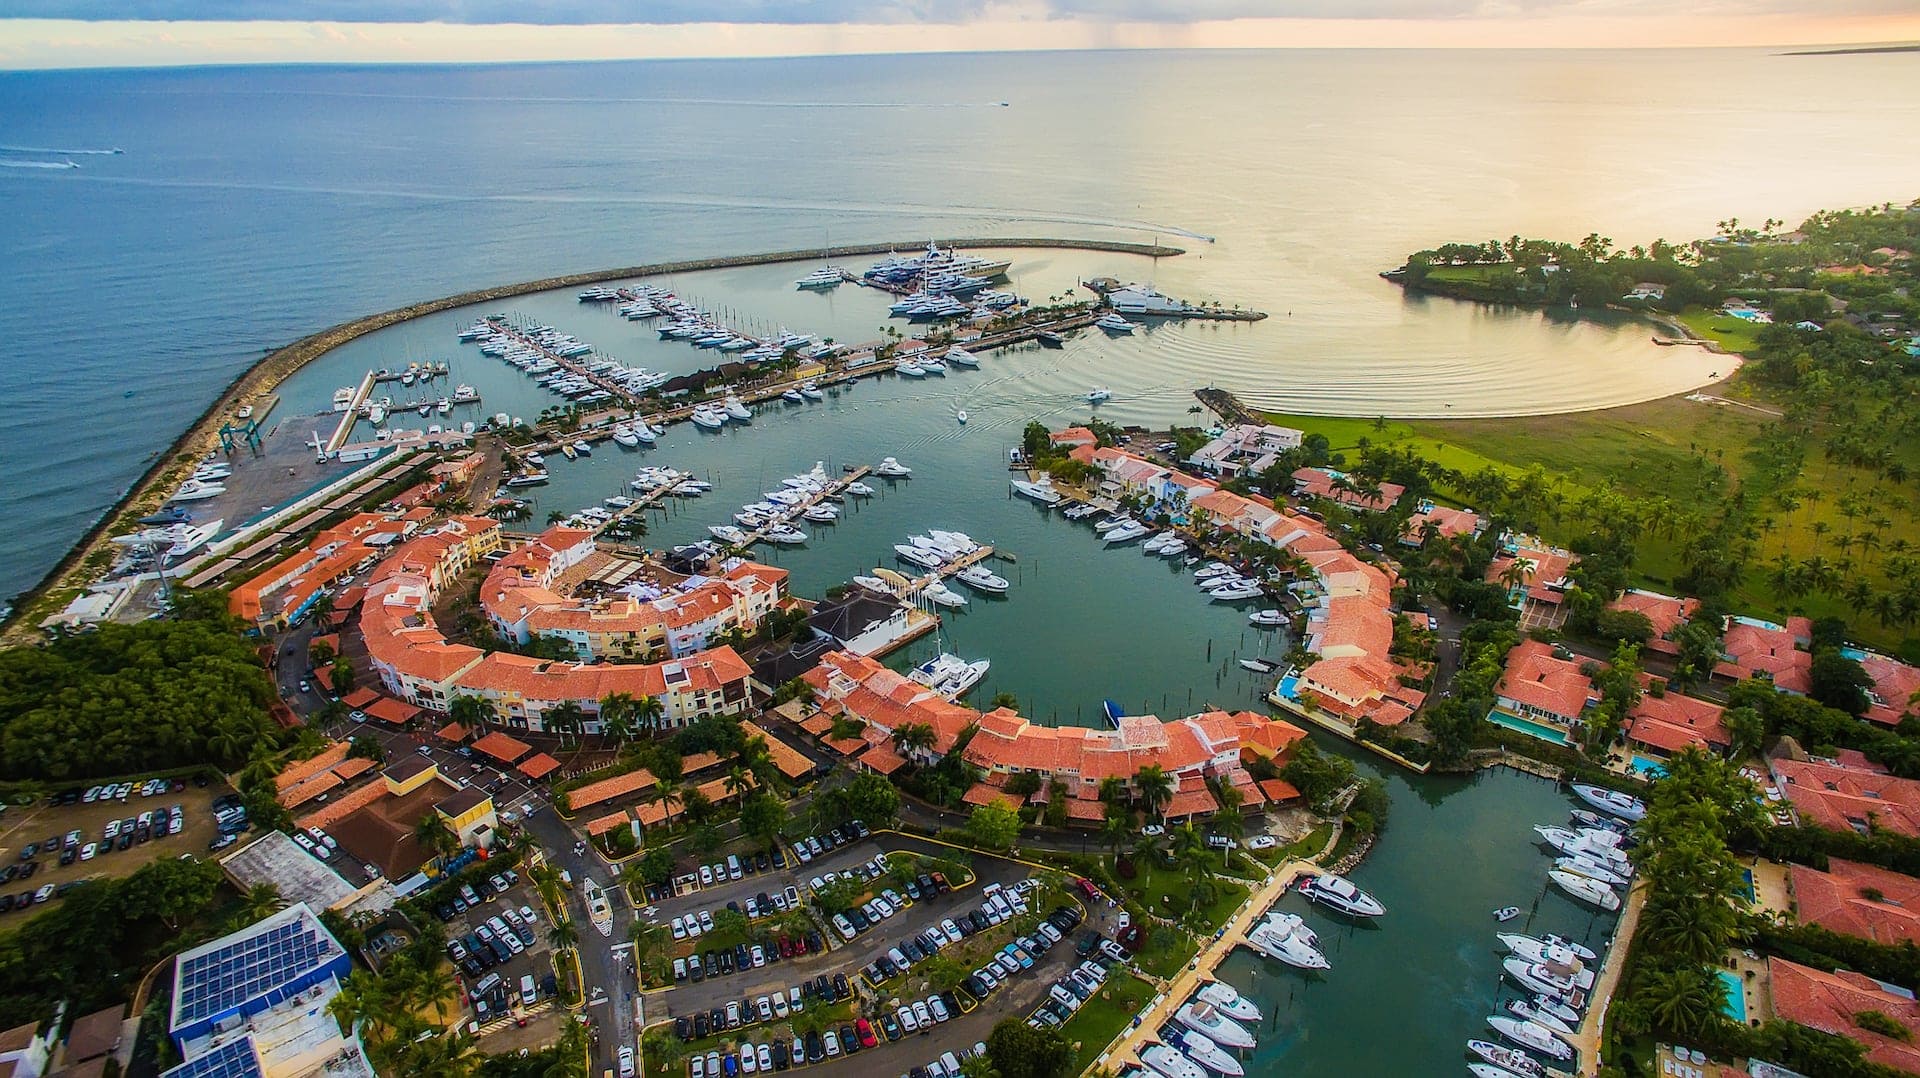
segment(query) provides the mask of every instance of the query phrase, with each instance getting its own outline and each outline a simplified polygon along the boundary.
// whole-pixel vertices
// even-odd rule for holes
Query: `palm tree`
[[[1126,842],[1131,832],[1129,823],[1125,816],[1110,812],[1105,818],[1100,833],[1102,844],[1108,849],[1110,856],[1117,856],[1119,850]]]
[[[442,861],[459,850],[461,846],[460,839],[437,812],[427,812],[414,827],[413,837],[422,848],[434,854]]]
[[[729,796],[739,796],[751,787],[751,781],[746,770],[740,767],[735,767],[723,778],[724,788]]]
[[[933,727],[926,723],[907,723],[895,730],[892,739],[894,747],[904,756],[912,757],[919,752],[930,752],[937,740],[937,735]]]
[[[567,700],[545,709],[542,715],[542,724],[547,731],[560,734],[564,746],[567,733],[571,733],[577,736],[581,731],[585,718],[585,711],[577,701]]]
[[[556,951],[565,953],[572,950],[578,945],[579,937],[571,918],[562,917],[553,919],[547,930],[546,936],[549,944]]]
[[[1157,764],[1148,764],[1142,766],[1135,774],[1132,781],[1136,796],[1144,806],[1149,817],[1157,817],[1160,810],[1169,803],[1174,789],[1174,779]]]
[[[671,826],[672,810],[674,806],[684,804],[679,788],[663,781],[657,782],[650,796],[653,801],[661,806],[664,812],[663,825]]]
[[[251,924],[286,908],[288,903],[275,884],[263,882],[250,886],[243,896],[242,912],[246,923]]]
[[[626,740],[633,735],[639,702],[630,693],[616,692],[608,695],[599,701],[598,710],[602,736],[617,740]]]
[[[484,729],[487,723],[497,717],[491,702],[482,697],[462,694],[454,696],[449,702],[448,713],[452,720],[473,729]]]
[[[1676,968],[1648,970],[1645,975],[1638,996],[1646,1001],[1650,1016],[1658,1028],[1691,1037],[1700,1034],[1720,1020],[1722,989],[1713,971],[1705,965],[1689,965]]]
[[[1127,803],[1127,789],[1125,779],[1117,776],[1108,776],[1101,781],[1098,798],[1111,809],[1124,808]]]
[[[656,732],[660,729],[665,716],[665,705],[660,699],[652,695],[643,695],[635,702],[634,719],[638,728]]]

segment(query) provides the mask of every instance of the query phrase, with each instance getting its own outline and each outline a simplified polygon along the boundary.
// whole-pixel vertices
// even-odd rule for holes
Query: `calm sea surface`
[[[221,386],[267,349],[354,315],[491,283],[653,260],[929,235],[1083,235],[1176,243],[1191,253],[1162,263],[1083,253],[1013,252],[1015,287],[1044,298],[1095,274],[1148,279],[1171,294],[1269,310],[1261,324],[1168,326],[1115,342],[1083,333],[1061,351],[1010,349],[943,380],[866,382],[820,405],[765,407],[750,427],[714,435],[678,427],[655,448],[552,462],[535,520],[618,493],[643,460],[709,475],[716,493],[653,517],[652,543],[684,542],[798,470],[898,456],[916,470],[801,548],[770,553],[808,594],[890,559],[890,544],[934,526],[963,530],[1014,552],[1012,593],[949,617],[944,645],[995,664],[979,692],[1014,691],[1037,719],[1085,723],[1109,697],[1136,714],[1256,706],[1261,688],[1236,659],[1282,649],[1234,609],[1203,603],[1182,574],[1134,549],[1102,550],[1092,532],[1007,497],[1002,454],[1026,421],[1085,418],[1087,388],[1111,387],[1108,419],[1159,424],[1186,419],[1194,385],[1216,383],[1271,406],[1361,415],[1495,415],[1568,410],[1647,399],[1701,384],[1725,360],[1649,346],[1647,329],[1409,300],[1373,275],[1412,249],[1444,240],[1599,232],[1626,243],[1706,234],[1724,217],[1795,219],[1816,208],[1913,197],[1913,162],[1889,133],[1916,129],[1920,73],[1901,55],[1785,58],[1752,51],[1632,53],[1387,53],[1081,54],[415,69],[260,69],[0,75],[0,294],[13,318],[1,366],[0,595],[30,586]],[[1602,939],[1609,926],[1541,887],[1545,860],[1528,845],[1531,824],[1564,818],[1567,803],[1547,786],[1506,773],[1470,781],[1389,779],[1396,801],[1389,835],[1358,875],[1391,909],[1378,929],[1346,929],[1313,914],[1335,968],[1312,980],[1238,957],[1226,976],[1259,993],[1270,1015],[1256,1059],[1266,1073],[1457,1074],[1460,1047],[1496,1001],[1492,907],[1527,906],[1531,925]],[[358,341],[292,379],[271,422],[289,433],[318,429],[332,391],[373,367],[444,358],[486,397],[482,414],[533,416],[553,400],[515,371],[452,338],[471,312],[449,312]],[[671,286],[760,323],[849,340],[873,338],[885,317],[877,296],[847,287],[828,297],[793,292],[794,266],[676,277]],[[685,371],[707,357],[558,294],[493,306],[558,325],[629,363]]]

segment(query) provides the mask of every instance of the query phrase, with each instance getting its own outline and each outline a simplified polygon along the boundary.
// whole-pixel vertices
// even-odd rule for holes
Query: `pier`
[[[781,514],[784,523],[789,524],[801,519],[801,513],[829,498],[840,494],[850,485],[871,473],[871,467],[862,465],[853,471],[829,482],[825,488],[810,495]],[[764,541],[767,534],[775,525],[769,524],[748,532],[745,541],[738,545],[744,548]]]
[[[368,370],[353,394],[348,406],[341,414],[341,418],[334,431],[325,444],[325,453],[330,455],[338,451],[346,441],[359,418],[361,410],[371,392],[377,383],[376,371]]]

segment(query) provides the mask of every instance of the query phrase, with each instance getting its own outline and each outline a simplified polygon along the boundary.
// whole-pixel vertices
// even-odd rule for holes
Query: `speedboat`
[[[967,605],[969,601],[964,594],[953,590],[938,581],[934,581],[926,585],[922,590],[922,594],[936,604],[949,607],[962,607]]]
[[[1189,1029],[1175,1034],[1175,1039],[1183,1053],[1212,1072],[1225,1078],[1240,1078],[1245,1072],[1241,1063],[1215,1044],[1202,1033]]]
[[[623,496],[616,495],[603,499],[603,505],[611,509],[619,510],[631,507],[634,503],[633,499]]]
[[[737,420],[750,420],[753,414],[738,397],[729,393],[724,400],[723,407],[728,416]]]
[[[192,474],[191,478],[206,482],[214,482],[230,477],[232,473],[232,467],[224,462],[208,462],[198,466]]]
[[[1572,785],[1573,793],[1595,808],[1626,820],[1638,822],[1646,815],[1646,807],[1643,801],[1626,793],[1589,784],[1577,783]]]
[[[1015,493],[1044,505],[1056,505],[1065,497],[1052,486],[1050,479],[1044,477],[1038,481],[1011,480],[1011,488]]]
[[[884,580],[876,576],[864,575],[855,575],[852,579],[853,583],[869,590],[885,594],[891,594],[893,590],[892,586]]]
[[[944,362],[950,365],[971,368],[979,368],[980,362],[977,357],[957,346],[949,348],[942,358]]]
[[[169,500],[177,502],[203,500],[214,498],[226,493],[226,487],[220,483],[187,479]]]
[[[1009,583],[1006,579],[995,574],[980,565],[975,565],[963,570],[956,575],[956,579],[972,587],[985,592],[997,594],[1004,593],[1009,589]]]
[[[946,560],[935,551],[906,544],[895,544],[893,548],[900,559],[927,569],[939,569]]]
[[[933,689],[949,700],[956,700],[976,685],[984,678],[990,669],[990,660],[983,659],[970,662],[952,653],[943,653],[917,666],[909,676],[914,680]]]
[[[635,438],[645,444],[651,445],[655,442],[660,431],[643,422],[635,424],[633,430]]]
[[[1545,1015],[1550,1015],[1571,1027],[1577,1027],[1580,1021],[1580,1012],[1565,1003],[1548,996],[1535,994],[1529,1001],[1535,1010]]]
[[[1529,962],[1550,964],[1578,971],[1587,963],[1595,960],[1594,952],[1584,947],[1575,950],[1557,937],[1537,938],[1517,933],[1500,933],[1497,938],[1511,952]],[[1579,986],[1586,987],[1592,982],[1589,975]]]
[[[1503,1015],[1488,1017],[1488,1025],[1512,1042],[1559,1060],[1569,1060],[1574,1054],[1573,1048],[1552,1031],[1536,1023]]]
[[[715,430],[725,426],[726,420],[724,416],[713,411],[705,406],[701,406],[694,409],[690,416],[691,421],[704,429]]]
[[[839,514],[835,508],[829,505],[818,504],[805,509],[802,514],[803,519],[817,523],[833,523],[837,521]]]
[[[618,424],[613,428],[612,437],[617,444],[627,447],[636,447],[639,443],[639,439],[632,426],[625,424]]]
[[[584,456],[591,455],[591,447],[589,443],[583,440],[578,440],[572,443],[572,448],[579,454]]]
[[[549,480],[549,474],[543,470],[522,472],[506,480],[506,486],[515,487],[546,484]]]
[[[875,474],[889,478],[908,477],[913,469],[900,463],[893,457],[889,456],[884,458],[873,470]]]
[[[807,534],[789,525],[781,524],[768,529],[765,533],[765,537],[768,541],[782,545],[797,545],[806,543],[808,539]]]
[[[1111,546],[1129,543],[1151,533],[1151,529],[1146,525],[1136,522],[1131,522],[1106,532],[1104,539],[1105,545]]]
[[[1619,895],[1609,886],[1597,880],[1560,869],[1549,871],[1549,879],[1572,897],[1608,911],[1618,911],[1621,903]]]
[[[1539,1062],[1522,1052],[1493,1042],[1478,1040],[1469,1040],[1466,1045],[1470,1052],[1505,1072],[1535,1078],[1543,1073],[1543,1068]]]
[[[1243,1049],[1254,1048],[1256,1041],[1252,1034],[1234,1020],[1222,1014],[1210,1004],[1199,1000],[1193,1000],[1183,1005],[1176,1013],[1176,1019],[1184,1026],[1202,1033],[1214,1043],[1228,1048]]]
[[[1285,625],[1288,619],[1279,609],[1267,609],[1253,612],[1247,617],[1250,624],[1261,627],[1276,627]]]
[[[1192,1060],[1172,1047],[1161,1044],[1155,1044],[1140,1053],[1141,1062],[1162,1078],[1206,1078],[1206,1071]]]
[[[1194,572],[1195,580],[1205,580],[1233,572],[1231,568],[1223,563],[1217,562],[1210,562]]]
[[[968,419],[968,413],[963,409],[957,411],[956,417],[959,424],[964,425]]]
[[[1548,934],[1541,938],[1543,942],[1549,945],[1567,950],[1583,961],[1590,963],[1596,961],[1598,956],[1595,951],[1576,941],[1554,934]]]
[[[1283,921],[1269,919],[1254,928],[1247,936],[1248,945],[1258,953],[1301,969],[1328,969],[1331,965],[1311,938],[1311,933],[1300,931],[1305,927],[1291,928]]]
[[[1504,923],[1521,915],[1522,911],[1519,906],[1506,906],[1492,912],[1497,921]]]
[[[1238,601],[1262,597],[1265,593],[1259,585],[1251,583],[1244,583],[1212,590],[1208,592],[1211,601],[1226,602]]]
[[[1610,816],[1606,816],[1584,809],[1574,809],[1571,814],[1572,821],[1581,827],[1610,830],[1624,834],[1630,826],[1626,821]]]
[[[1237,992],[1231,985],[1216,980],[1205,984],[1197,994],[1198,998],[1213,1005],[1219,1012],[1231,1018],[1245,1022],[1259,1022],[1263,1016],[1257,1005]]]
[[[803,398],[817,402],[824,400],[825,395],[814,382],[809,381],[802,384],[800,391]]]
[[[915,378],[923,378],[927,373],[926,369],[916,362],[909,360],[903,360],[896,364],[895,370],[897,374]]]
[[[1278,668],[1276,663],[1262,658],[1255,657],[1239,660],[1239,664],[1242,668],[1259,673],[1270,673]]]
[[[1093,526],[1096,532],[1104,533],[1116,528],[1133,523],[1132,517],[1123,514],[1110,517],[1096,522]]]
[[[1084,398],[1088,403],[1097,404],[1111,399],[1112,394],[1109,389],[1097,387],[1087,392]]]
[[[1384,906],[1372,896],[1343,877],[1331,874],[1305,877],[1299,885],[1300,892],[1310,900],[1327,906],[1339,912],[1361,917],[1376,917],[1385,913]]]
[[[936,358],[926,358],[917,361],[919,365],[926,374],[944,377],[949,372],[944,362]]]
[[[715,525],[708,528],[709,532],[715,537],[731,545],[741,545],[747,541],[747,533],[740,528],[732,525]]]
[[[1506,1004],[1505,1009],[1514,1016],[1534,1023],[1559,1034],[1572,1035],[1575,1029],[1556,1015],[1545,1011],[1524,1000],[1512,1000]]]
[[[1116,312],[1110,312],[1095,320],[1094,325],[1104,331],[1114,334],[1131,334],[1138,327]]]
[[[844,489],[846,493],[861,497],[871,497],[876,493],[873,487],[858,481],[849,483]]]
[[[781,398],[789,403],[800,404],[805,403],[805,399],[797,389],[790,388],[781,394]]]
[[[177,537],[166,552],[167,558],[174,560],[186,557],[212,539],[224,525],[224,517],[201,525],[192,525],[182,526]]]

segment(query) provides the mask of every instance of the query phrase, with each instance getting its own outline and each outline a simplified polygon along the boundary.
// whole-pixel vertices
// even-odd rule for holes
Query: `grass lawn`
[[[1431,266],[1427,272],[1427,281],[1486,284],[1499,279],[1512,278],[1516,273],[1511,263],[1490,263],[1484,264],[1449,266]]]
[[[1073,1073],[1084,1073],[1115,1036],[1127,1028],[1134,1017],[1153,995],[1153,986],[1132,975],[1116,975],[1092,997],[1060,1028],[1069,1043],[1075,1045],[1077,1056]]]
[[[1714,341],[1730,352],[1744,352],[1756,346],[1760,325],[1727,315],[1719,311],[1702,308],[1691,308],[1678,316],[1678,320],[1697,336]]]
[[[1162,868],[1154,870],[1150,876],[1142,872],[1133,881],[1121,881],[1141,906],[1162,916],[1181,918],[1187,913],[1192,901],[1185,877],[1176,870]],[[1202,907],[1199,912],[1211,930],[1218,930],[1249,893],[1248,886],[1223,877],[1216,877],[1214,883],[1217,898],[1211,903]]]
[[[1336,826],[1332,823],[1321,823],[1309,833],[1290,845],[1267,852],[1275,855],[1274,865],[1293,858],[1308,858],[1325,850]]]
[[[1154,924],[1149,930],[1145,946],[1135,958],[1138,967],[1148,973],[1164,978],[1171,978],[1197,953],[1198,947],[1193,938],[1185,932]]]

